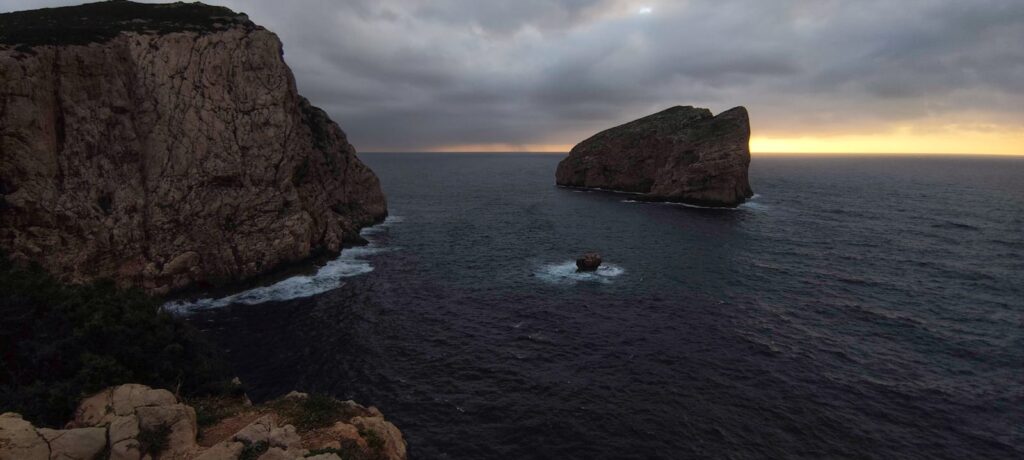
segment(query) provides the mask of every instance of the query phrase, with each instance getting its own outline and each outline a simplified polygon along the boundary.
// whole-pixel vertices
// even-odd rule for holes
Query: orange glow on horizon
[[[490,143],[488,144],[472,144],[450,145],[431,148],[424,150],[427,152],[442,153],[540,153],[567,154],[573,146],[568,144],[520,144],[498,143]]]
[[[844,154],[952,154],[1015,155],[1024,155],[1024,131],[1011,132],[999,131],[940,131],[924,134],[911,132],[907,129],[880,134],[867,134],[820,136],[795,136],[791,137],[753,136],[750,143],[752,153],[772,154],[787,153]]]
[[[749,146],[753,154],[949,154],[1011,155],[1024,156],[1024,131],[937,130],[925,133],[911,131],[907,128],[876,134],[856,134],[789,136],[753,135]],[[419,151],[432,152],[471,153],[540,153],[567,154],[574,144],[524,144],[490,143],[479,144],[444,145]]]

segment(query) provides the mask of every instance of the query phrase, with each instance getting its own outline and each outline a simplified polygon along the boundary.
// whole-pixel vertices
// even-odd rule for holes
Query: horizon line
[[[751,156],[961,156],[984,157],[1024,157],[1024,153],[976,153],[954,152],[819,152],[803,152],[751,151]],[[568,155],[570,151],[505,150],[437,150],[433,149],[417,150],[357,150],[357,154],[497,154],[526,154],[549,155]]]

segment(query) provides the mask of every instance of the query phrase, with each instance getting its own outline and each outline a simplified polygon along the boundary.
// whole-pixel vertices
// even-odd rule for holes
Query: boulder
[[[351,424],[355,426],[366,440],[372,450],[375,442],[371,442],[370,438],[375,437],[381,441],[380,450],[381,457],[390,460],[399,460],[407,458],[407,445],[400,430],[393,424],[387,421],[381,416],[372,416],[366,417],[358,416],[351,419]]]
[[[271,447],[264,453],[258,457],[258,460],[294,460],[298,457],[290,453],[285,450],[278,447]]]
[[[177,398],[169,391],[162,389],[153,389],[144,385],[136,384],[126,384],[109,388],[87,398],[80,403],[75,413],[75,417],[70,426],[86,427],[94,426],[111,421],[120,416],[133,415],[138,407],[164,406],[178,403]]]
[[[50,460],[50,450],[46,441],[28,421],[23,420],[19,414],[13,413],[5,413],[0,416],[0,459],[23,460]]]
[[[342,422],[336,422],[330,429],[330,433],[335,440],[334,442],[336,445],[331,447],[339,448],[344,444],[352,444],[361,449],[368,449],[367,441],[361,436],[357,427],[351,424]]]
[[[37,431],[47,440],[50,448],[50,460],[93,460],[107,447],[107,429],[100,427],[57,430],[42,428]]]
[[[231,460],[239,458],[245,448],[245,444],[233,441],[226,441],[217,444],[207,449],[194,458],[194,460],[222,460],[229,459]]]
[[[735,207],[753,195],[748,179],[750,131],[748,113],[744,107],[736,107],[714,117],[709,109],[678,106],[601,132],[577,144],[559,164],[556,173],[556,183],[562,186],[603,189],[635,193],[638,200],[678,202],[704,206]]]
[[[576,260],[577,271],[583,272],[590,271],[596,271],[602,263],[602,257],[597,253],[591,252],[585,254]]]
[[[232,440],[246,444],[256,444],[262,442],[268,442],[271,431],[276,425],[272,416],[265,415],[244,427],[231,437]]]
[[[169,391],[138,384],[126,384],[106,389],[85,399],[79,404],[73,421],[68,424],[68,428],[105,427],[105,441],[109,446],[111,460],[139,460],[141,456],[139,437],[142,432],[152,432],[167,429],[167,447],[158,458],[165,459],[185,458],[197,449],[196,438],[198,428],[194,409],[182,403]]]
[[[167,447],[160,455],[160,459],[175,458],[181,458],[196,448],[197,424],[195,410],[191,407],[180,403],[171,405],[157,406],[146,406],[137,408],[135,413],[138,418],[140,431],[157,431],[162,429],[169,428],[169,432],[167,436]]]

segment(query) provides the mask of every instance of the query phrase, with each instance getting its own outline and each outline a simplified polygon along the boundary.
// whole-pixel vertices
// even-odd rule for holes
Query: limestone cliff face
[[[276,35],[225,9],[183,4],[154,6],[113,2],[40,11],[43,15],[99,5],[125,5],[129,11],[111,19],[94,10],[75,15],[113,23],[112,29],[71,28],[64,43],[53,41],[45,28],[61,27],[63,22],[34,19],[0,33],[0,247],[14,259],[36,261],[65,280],[78,282],[108,277],[158,295],[188,287],[239,281],[321,252],[338,252],[344,244],[357,241],[360,228],[382,220],[388,212],[376,175],[358,159],[341,128],[297,93],[294,77],[282,58],[282,45]],[[19,18],[0,14],[0,22],[19,24]]]
[[[678,106],[599,133],[575,146],[568,157],[558,164],[556,175],[557,185],[606,189],[640,193],[643,200],[680,202],[709,206],[736,206],[753,195],[748,180],[750,127],[746,108],[738,107],[714,116],[708,109]]]

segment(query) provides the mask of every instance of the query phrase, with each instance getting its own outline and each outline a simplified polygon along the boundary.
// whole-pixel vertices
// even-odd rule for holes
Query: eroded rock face
[[[748,180],[750,127],[746,108],[737,107],[715,116],[707,109],[678,106],[599,133],[575,146],[566,159],[559,163],[556,174],[557,185],[605,189],[637,193],[640,200],[678,202],[708,206],[736,206],[753,195]]]
[[[282,45],[276,35],[238,16],[211,19],[194,27],[155,26],[111,32],[99,38],[75,36],[74,42],[48,44],[46,34],[0,32],[0,227],[0,247],[14,259],[36,261],[66,281],[81,282],[110,277],[123,286],[136,286],[157,295],[192,286],[237,282],[322,252],[338,252],[346,242],[357,242],[360,228],[383,220],[388,210],[376,176],[358,159],[343,130],[296,92],[294,77],[282,58]],[[126,3],[109,5],[131,5],[133,14],[145,15],[151,6]],[[189,5],[160,5],[165,10]],[[29,24],[54,25],[32,19]]]

